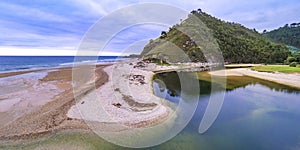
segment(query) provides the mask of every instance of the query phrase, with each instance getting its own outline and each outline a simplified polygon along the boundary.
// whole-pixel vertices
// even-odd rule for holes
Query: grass
[[[299,65],[298,67],[292,67],[284,65],[269,65],[267,66],[257,66],[250,68],[253,70],[261,72],[272,72],[272,73],[276,72],[289,73],[300,73],[300,69]]]
[[[230,65],[226,65],[224,66],[228,69],[241,68],[246,68],[258,66],[261,66],[261,64],[228,64]]]

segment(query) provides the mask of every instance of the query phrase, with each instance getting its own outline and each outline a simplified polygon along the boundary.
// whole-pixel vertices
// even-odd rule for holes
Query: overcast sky
[[[1,0],[0,5],[0,55],[74,55],[84,35],[99,19],[119,9],[130,5],[147,2],[157,2],[171,5],[185,10],[189,12],[193,9],[202,8],[202,10],[214,16],[223,20],[237,22],[242,24],[249,28],[256,28],[258,31],[275,29],[287,23],[300,22],[300,2],[297,0],[255,0],[248,1],[242,0],[168,0],[163,1],[159,0],[68,0]],[[132,27],[125,30],[113,39],[104,53],[104,55],[116,55],[130,46],[132,54],[140,52],[142,46],[150,39],[159,36],[161,30],[167,29],[167,26],[149,25],[148,26]],[[109,30],[114,25],[108,25],[105,30]]]

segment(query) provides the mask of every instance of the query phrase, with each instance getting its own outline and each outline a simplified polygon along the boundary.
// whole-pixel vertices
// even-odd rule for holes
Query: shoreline
[[[227,77],[228,76],[248,76],[260,79],[266,80],[272,82],[278,83],[284,85],[295,88],[300,89],[300,74],[296,74],[278,73],[274,73],[262,72],[254,71],[249,68],[236,68],[234,69],[228,69],[224,70],[210,71],[209,74],[213,76]]]
[[[35,84],[38,88],[45,88],[37,86],[43,84],[51,84],[55,85],[57,89],[62,88],[64,89],[50,99],[44,100],[45,102],[39,106],[34,107],[33,110],[19,117],[14,121],[0,128],[0,139],[1,143],[7,143],[19,141],[26,141],[32,139],[37,139],[45,137],[68,130],[78,130],[92,132],[90,126],[86,123],[91,121],[100,126],[103,131],[111,130],[113,132],[118,132],[121,124],[123,130],[128,130],[132,128],[141,128],[150,126],[154,126],[169,119],[173,111],[170,107],[169,102],[164,102],[164,100],[155,96],[152,87],[152,80],[154,73],[148,70],[138,68],[134,68],[132,64],[127,62],[123,62],[109,65],[98,65],[95,77],[96,85],[96,89],[93,89],[93,82],[87,81],[78,91],[80,92],[73,95],[72,82],[72,67],[56,68],[51,68],[39,70],[14,72],[8,73],[0,73],[0,79],[5,81],[7,78],[14,77],[21,78],[28,74],[34,73],[38,74],[46,71],[46,75],[36,79]],[[90,102],[84,99],[94,92],[102,93],[107,93],[103,95],[99,95],[107,101],[100,102],[106,105],[105,107],[109,114],[114,116],[112,120],[107,118],[98,120],[95,115],[91,118],[96,118],[96,120],[86,120],[87,118],[82,119],[82,112],[73,114],[75,108],[79,106],[84,106]],[[113,99],[108,97],[113,93],[115,96]],[[89,107],[89,104],[87,108],[93,107],[93,101]],[[118,126],[111,129],[111,125]],[[2,102],[9,99],[1,99]],[[110,89],[113,87],[119,87],[115,89]],[[117,106],[118,103],[123,106]],[[16,96],[24,96],[20,94]],[[76,100],[76,97],[81,100]],[[27,93],[30,95],[33,93]],[[122,83],[127,83],[126,85]]]
[[[0,131],[0,141],[16,141],[28,139],[34,139],[55,133],[63,130],[72,129],[77,129],[90,130],[83,121],[69,118],[65,114],[75,103],[72,86],[72,68],[67,67],[58,69],[57,68],[47,69],[47,74],[40,78],[36,78],[34,84],[24,89],[17,89],[16,91],[12,91],[6,95],[8,98],[1,100],[2,103],[11,101],[11,99],[15,99],[21,97],[22,101],[18,101],[6,111],[2,111],[1,114],[13,114],[16,109],[26,110],[31,108],[31,110],[19,116],[11,123],[2,125]],[[7,77],[0,78],[2,80],[6,80],[11,77],[19,79],[22,84],[32,83],[31,80],[28,81],[22,76],[34,73],[38,74],[46,70],[37,70],[39,71],[28,72],[15,75],[15,73],[9,74],[5,74]],[[106,66],[97,66],[96,72],[101,77],[95,78],[97,87],[99,87],[105,83],[108,77],[102,70]],[[82,93],[77,96],[83,96],[91,91],[91,86],[82,89]],[[56,89],[61,89],[54,94],[44,97],[48,93],[52,93]],[[41,101],[41,104],[36,106],[31,106],[37,101]],[[46,89],[41,96],[39,92],[42,92],[38,89]],[[34,97],[29,97],[34,93],[38,94]],[[52,88],[47,89],[49,85]],[[13,87],[15,85],[9,85]]]
[[[61,90],[55,95],[39,106],[34,107],[34,110],[18,118],[10,124],[0,128],[0,142],[11,141],[16,142],[16,141],[41,138],[58,133],[66,131],[76,131],[93,132],[90,125],[97,125],[101,131],[121,132],[133,128],[143,128],[157,125],[175,116],[172,103],[157,97],[153,94],[152,79],[156,72],[169,69],[173,70],[177,66],[159,66],[149,63],[147,67],[141,67],[137,65],[138,61],[133,62],[124,62],[107,65],[96,65],[96,76],[89,81],[86,81],[78,91],[80,92],[73,94],[72,75],[72,67],[52,68],[38,70],[7,73],[0,73],[0,79],[2,80],[6,78],[33,73],[37,73],[46,72],[47,74],[36,81],[38,86],[45,84],[50,84]],[[300,74],[267,73],[254,71],[247,68],[232,69],[213,71],[208,73],[215,76],[249,76],[274,82],[300,89]],[[106,113],[106,117],[100,117],[95,113],[87,112],[90,110],[100,110],[97,104],[101,104],[102,108],[98,113]],[[97,94],[98,100],[89,99],[93,94]],[[0,105],[4,99],[0,97]],[[93,81],[95,81],[96,88],[94,88]]]
[[[82,99],[73,106],[67,114],[70,118],[81,119],[83,118],[88,121],[99,122],[114,123],[112,124],[122,125],[126,128],[140,128],[154,125],[166,119],[172,111],[171,109],[164,105],[164,100],[155,96],[152,89],[152,79],[155,73],[138,68],[134,68],[135,62],[130,63],[121,63],[112,65],[103,69],[108,74],[109,80],[102,86],[89,95]],[[90,110],[96,110],[97,113],[91,113]],[[97,116],[97,114],[102,114],[102,117]],[[94,98],[95,94],[97,98]],[[93,98],[87,98],[92,96]],[[77,109],[80,109],[80,113]]]

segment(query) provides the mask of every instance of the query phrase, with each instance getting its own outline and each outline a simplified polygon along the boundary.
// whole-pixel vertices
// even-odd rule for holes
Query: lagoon
[[[263,150],[267,149],[278,150],[287,150],[300,149],[300,91],[286,86],[259,79],[244,76],[242,77],[228,77],[227,82],[224,102],[221,111],[213,125],[203,134],[198,133],[199,125],[202,119],[210,97],[217,93],[210,91],[210,78],[206,72],[202,72],[198,74],[200,87],[199,91],[200,96],[197,108],[195,113],[188,125],[175,137],[169,141],[160,145],[147,149],[186,149],[209,150],[227,149],[236,150],[244,149],[245,150]],[[57,148],[80,149],[127,149],[122,147],[111,144],[100,138],[94,134],[78,132],[63,132],[41,139],[37,141],[9,146],[1,145],[0,149],[23,149],[48,148],[53,149]],[[178,74],[180,73],[173,72],[157,74],[154,78],[153,85],[154,93],[158,96],[164,95],[167,100],[177,104],[181,97],[181,86]]]
[[[184,130],[176,137],[170,141],[156,148],[162,148],[162,147],[175,149],[182,148],[210,150],[223,149],[263,150],[268,149],[277,150],[300,149],[300,108],[300,91],[283,85],[272,83],[267,81],[245,76],[239,77],[228,77],[224,102],[220,113],[217,119],[209,130],[203,134],[198,134],[198,128],[201,121],[210,97],[217,93],[210,93],[210,82],[206,72],[199,73],[200,93],[201,93],[197,109],[192,119]],[[178,103],[181,96],[180,81],[176,72],[171,73],[160,74],[155,77],[161,82],[153,83],[156,95],[166,95],[166,99],[176,103]],[[161,93],[161,86],[159,86],[163,81],[166,87],[165,93]]]

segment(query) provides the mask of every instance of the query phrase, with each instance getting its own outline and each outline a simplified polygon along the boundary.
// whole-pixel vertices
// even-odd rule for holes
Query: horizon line
[[[38,47],[31,47],[33,48],[27,47],[11,47],[13,46],[1,47],[0,45],[0,56],[125,56],[136,55],[140,55],[140,53],[133,53],[135,52],[130,53],[126,53],[110,51],[84,51],[84,54],[80,53],[81,54],[78,54],[79,50],[74,49],[76,48],[71,49],[61,48]]]

